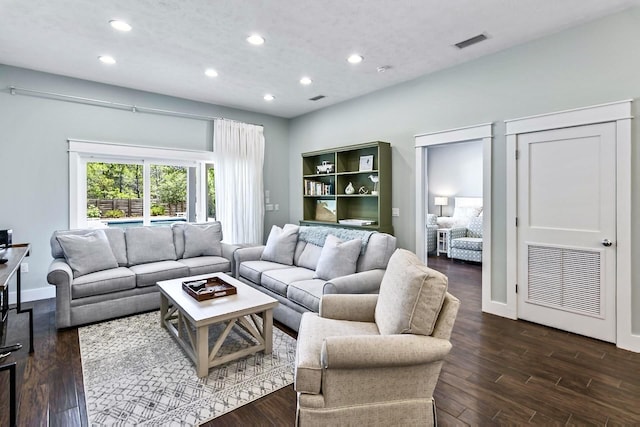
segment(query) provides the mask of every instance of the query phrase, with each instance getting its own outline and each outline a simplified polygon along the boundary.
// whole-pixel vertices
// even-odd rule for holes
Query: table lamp
[[[438,196],[434,197],[434,203],[436,206],[440,206],[440,215],[438,216],[442,216],[442,206],[444,206],[448,205],[448,199],[447,197],[443,197]]]

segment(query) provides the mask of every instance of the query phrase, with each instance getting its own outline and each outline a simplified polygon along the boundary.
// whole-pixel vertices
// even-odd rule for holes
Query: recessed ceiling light
[[[309,77],[302,77],[300,80],[300,84],[305,85],[309,85],[313,82],[312,81]]]
[[[131,31],[132,28],[127,22],[119,20],[113,20],[109,21],[110,25],[115,29],[119,31],[126,32]]]
[[[364,58],[360,55],[357,54],[353,54],[347,58],[348,62],[355,64],[362,62]]]
[[[259,35],[255,34],[253,34],[248,37],[247,36],[247,41],[251,44],[256,45],[260,45],[264,44],[265,40],[264,38]]]
[[[111,65],[116,63],[116,61],[113,57],[106,55],[101,55],[103,56],[99,56],[98,58],[102,63]]]
[[[214,69],[209,68],[211,69],[205,69],[205,75],[209,77],[216,77],[218,76],[218,72]]]
[[[269,94],[265,94],[263,98],[266,101],[272,101],[276,98],[273,95]]]

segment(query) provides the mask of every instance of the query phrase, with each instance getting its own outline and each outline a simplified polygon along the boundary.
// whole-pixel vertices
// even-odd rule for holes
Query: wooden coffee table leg
[[[209,356],[208,333],[208,326],[202,326],[197,328],[196,335],[196,348],[194,349],[196,354],[196,368],[198,377],[202,378],[208,376],[209,366]]]
[[[264,353],[269,355],[272,351],[272,341],[273,319],[273,311],[274,310],[270,309],[263,312],[263,335],[265,346]]]
[[[165,318],[168,312],[168,300],[166,296],[161,292],[160,295],[160,319],[161,327],[166,328],[165,322]]]

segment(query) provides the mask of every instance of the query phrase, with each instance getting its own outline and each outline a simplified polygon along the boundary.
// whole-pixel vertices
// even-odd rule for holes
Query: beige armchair
[[[297,394],[297,424],[301,426],[330,425],[433,425],[435,421],[435,407],[433,394],[444,359],[451,349],[450,337],[460,301],[446,291],[447,277],[426,267],[409,251],[398,249],[391,258],[378,295],[323,295],[319,314],[307,313],[303,315],[298,337],[296,360],[295,387]]]

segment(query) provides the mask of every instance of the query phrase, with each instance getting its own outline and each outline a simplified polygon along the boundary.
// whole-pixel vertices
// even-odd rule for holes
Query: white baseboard
[[[21,294],[21,302],[27,302],[41,300],[46,299],[55,298],[55,286],[48,286],[46,287],[38,288],[34,289],[22,290]],[[15,290],[14,292],[9,292],[9,304],[15,304],[17,301]]]

